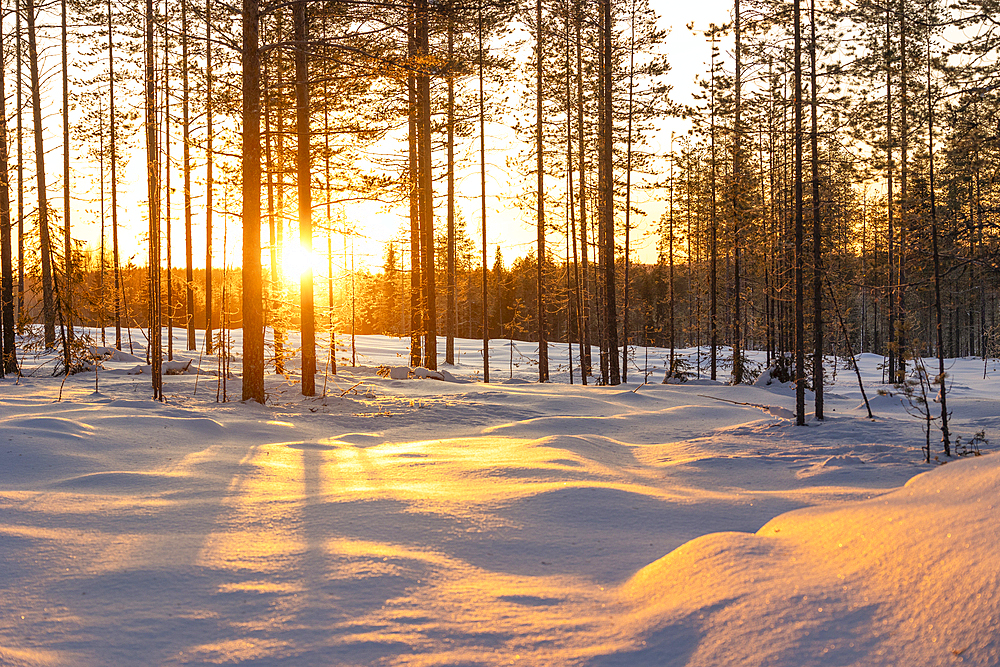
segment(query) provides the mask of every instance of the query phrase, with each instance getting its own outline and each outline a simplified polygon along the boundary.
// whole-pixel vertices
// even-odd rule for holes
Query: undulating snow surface
[[[350,367],[341,348],[337,375],[326,375],[325,351],[320,358],[319,398],[300,397],[294,360],[288,376],[268,375],[268,406],[220,401],[240,395],[238,354],[224,379],[217,358],[175,351],[174,375],[165,376],[166,402],[152,402],[144,348],[133,344],[131,356],[107,351],[101,368],[61,380],[50,376],[55,357],[24,354],[25,377],[0,380],[0,665],[132,665],[241,663],[271,665],[995,665],[1000,664],[999,457],[990,455],[931,465],[922,463],[923,424],[897,396],[876,396],[882,358],[866,355],[859,360],[877,419],[867,420],[853,371],[830,366],[826,421],[795,427],[793,392],[783,385],[733,387],[705,379],[661,385],[666,350],[637,348],[626,385],[602,387],[570,385],[565,345],[552,347],[553,383],[534,384],[536,345],[493,341],[490,385],[482,384],[479,342],[459,340],[456,366],[441,366],[448,380],[380,377],[375,369],[406,365],[406,341],[375,336],[358,338],[358,367]],[[950,361],[952,428],[965,439],[998,423],[1000,368],[976,359]],[[682,351],[695,367],[695,350]]]

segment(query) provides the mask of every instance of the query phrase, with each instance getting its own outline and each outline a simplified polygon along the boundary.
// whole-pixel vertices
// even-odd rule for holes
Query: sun
[[[315,251],[307,251],[296,240],[282,246],[278,253],[278,271],[280,280],[284,282],[298,283],[305,272],[310,269],[315,273],[319,265],[319,258]],[[270,250],[265,250],[262,254],[262,262],[265,266],[270,267]]]

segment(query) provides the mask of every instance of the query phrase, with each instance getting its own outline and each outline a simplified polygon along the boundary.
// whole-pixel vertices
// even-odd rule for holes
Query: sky
[[[507,263],[533,249],[536,235],[533,211],[519,211],[513,206],[510,194],[518,189],[517,174],[511,174],[505,163],[508,156],[516,154],[520,147],[511,128],[498,124],[488,124],[487,223],[488,256],[491,262],[498,243]],[[667,80],[674,87],[673,100],[680,103],[690,102],[696,76],[705,70],[708,50],[702,36],[685,28],[691,22],[696,32],[712,22],[728,22],[731,3],[714,0],[696,3],[679,3],[651,0],[663,27],[671,29],[666,45],[672,68]],[[119,213],[122,260],[144,263],[147,252],[145,202],[146,197],[144,148],[138,140],[127,168]],[[356,267],[381,267],[385,241],[396,235],[405,222],[405,209],[388,211],[378,204],[355,205],[342,212],[349,225],[355,227],[354,256]],[[93,169],[76,146],[73,157],[72,214],[73,238],[82,240],[93,253],[100,247],[100,206],[86,198],[85,190]],[[45,110],[48,186],[51,205],[61,209],[61,109],[55,50],[49,53],[50,105]],[[655,262],[655,238],[647,233],[666,207],[660,194],[633,189],[633,202],[648,214],[634,223],[632,260]],[[476,248],[480,247],[479,180],[478,159],[471,159],[473,167],[457,175],[459,202]],[[180,174],[175,171],[172,180],[173,197],[171,211],[175,267],[183,266],[183,205]],[[193,189],[196,200],[194,249],[195,266],[204,266],[205,248],[203,227],[201,169]],[[651,145],[654,151],[666,153],[669,149],[671,131],[683,135],[688,127],[681,119],[664,119]],[[226,226],[236,227],[237,219],[224,213],[226,203],[220,187],[216,195],[215,248],[221,249]],[[226,240],[227,264],[238,264],[240,252],[238,232],[230,230]],[[346,270],[350,262],[341,240],[334,239],[334,274]],[[317,235],[314,256],[318,274],[326,275],[326,241]],[[478,147],[478,135],[457,149],[474,155]],[[444,197],[437,193],[437,218],[444,219]],[[566,250],[553,235],[550,243],[560,256]],[[224,260],[219,249],[213,264],[220,266]],[[324,212],[317,211],[317,223],[323,224]],[[110,235],[110,213],[104,221]],[[175,142],[175,159],[181,150]],[[97,197],[96,187],[90,196]]]

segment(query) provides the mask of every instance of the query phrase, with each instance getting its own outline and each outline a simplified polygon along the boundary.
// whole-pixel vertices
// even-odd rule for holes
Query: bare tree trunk
[[[822,250],[821,240],[822,236],[820,190],[818,134],[818,116],[816,15],[815,10],[816,0],[810,0],[810,41],[811,139],[813,255],[813,276],[814,352],[813,375],[815,416],[817,420],[824,420],[823,384],[823,361],[824,333],[822,288],[823,280]]]
[[[205,206],[206,226],[205,327],[205,353],[212,354],[214,348],[212,339],[213,317],[212,243],[213,239],[213,191],[214,185],[213,176],[214,160],[213,141],[214,137],[213,120],[213,84],[211,0],[206,0],[206,24],[206,202]]]
[[[184,185],[185,244],[186,324],[186,350],[191,351],[196,350],[194,315],[193,241],[190,145],[191,145],[190,130],[189,44],[188,25],[187,17],[188,0],[181,0],[182,44],[182,119],[183,129],[182,165]]]
[[[109,138],[111,185],[112,231],[114,285],[115,305],[115,346],[118,351],[122,349],[121,327],[123,311],[123,284],[121,275],[118,236],[117,171],[117,140],[115,112],[115,86],[113,28],[113,18],[111,0],[107,0],[108,42],[109,102]]]
[[[435,267],[432,159],[431,115],[429,57],[429,15],[428,0],[417,0],[416,27],[417,48],[420,59],[420,66],[417,75],[418,129],[417,138],[421,225],[423,253],[422,279],[423,297],[424,366],[429,369],[436,369],[437,342]]]
[[[907,248],[906,234],[909,223],[908,166],[908,116],[907,39],[905,7],[904,0],[899,0],[898,7],[900,30],[900,209],[899,232],[899,284],[897,292],[897,319],[899,324],[896,336],[899,346],[897,378],[901,382],[905,381],[906,367],[906,357],[903,353],[904,346],[910,344],[905,338],[906,299],[905,295]]]
[[[940,387],[939,396],[941,407],[941,428],[943,449],[946,456],[951,456],[951,448],[949,426],[949,417],[947,405],[947,382],[945,364],[941,283],[941,264],[939,248],[939,233],[937,221],[935,185],[934,154],[934,109],[931,80],[931,44],[930,31],[927,33],[927,82],[929,182],[932,248],[934,271],[934,302],[937,356],[938,360],[938,382]],[[926,409],[931,410],[929,404]]]
[[[154,17],[152,0],[146,0],[145,31],[145,105],[149,236],[149,255],[150,283],[149,287],[150,309],[150,323],[151,381],[154,400],[163,400],[162,379],[160,259],[160,166],[157,142],[157,129],[155,100]]]
[[[410,365],[415,367],[421,364],[423,309],[421,287],[421,234],[420,193],[418,172],[416,79],[413,68],[417,53],[415,17],[411,7],[408,26],[408,52],[410,65],[407,77],[408,111],[408,159],[411,267],[410,278],[410,294],[411,312],[410,335],[411,342],[410,357]]]
[[[164,60],[163,69],[164,91],[164,133],[163,137],[165,181],[164,187],[166,231],[164,237],[166,244],[166,268],[167,290],[166,300],[167,308],[166,318],[167,322],[167,359],[173,361],[173,331],[175,310],[174,305],[173,281],[172,246],[172,229],[171,204],[172,200],[171,177],[171,160],[170,156],[171,136],[170,89],[170,68],[169,53],[170,33],[168,16],[169,12],[169,0],[164,0]]]
[[[545,242],[544,173],[543,85],[543,52],[544,44],[542,18],[542,0],[536,0],[536,155],[537,189],[536,195],[537,265],[536,283],[537,287],[537,329],[539,362],[538,369],[540,382],[547,382],[549,377],[544,284]]]
[[[617,353],[618,341],[615,274],[613,146],[613,60],[612,37],[613,30],[611,0],[601,0],[603,20],[602,29],[602,96],[603,100],[602,139],[601,145],[603,170],[599,192],[600,196],[601,225],[603,229],[605,300],[605,319],[604,326],[608,351],[609,373],[608,383],[612,385],[620,384],[620,371]]]
[[[485,144],[485,104],[484,81],[484,31],[482,11],[482,0],[478,0],[478,11],[479,91],[480,153],[481,203],[481,223],[483,276],[482,287],[483,315],[483,358],[484,382],[488,384],[490,380],[489,367],[489,350],[487,282],[486,277],[487,253],[486,226],[487,222]]]
[[[886,145],[887,161],[886,176],[887,180],[888,252],[887,256],[888,268],[887,282],[889,287],[888,339],[888,381],[891,383],[895,381],[896,358],[898,353],[895,322],[897,309],[897,294],[898,287],[895,283],[895,263],[894,254],[895,250],[893,208],[894,204],[893,189],[892,113],[890,43],[891,45],[891,12],[886,8],[885,58],[886,76]]]
[[[733,150],[732,199],[734,224],[733,235],[734,304],[732,342],[733,359],[732,382],[735,386],[743,382],[742,344],[742,317],[741,251],[743,223],[741,153],[742,148],[741,105],[742,66],[741,53],[741,17],[739,0],[734,0],[735,52],[734,95],[734,127]]]
[[[26,0],[26,16],[29,45],[29,69],[32,101],[37,185],[40,247],[42,270],[43,300],[44,340],[46,348],[51,348],[55,343],[56,306],[54,297],[51,260],[51,248],[46,187],[39,70],[35,20],[35,0]]]
[[[581,314],[582,324],[582,339],[583,351],[581,359],[582,376],[585,384],[588,377],[592,375],[592,357],[589,316],[590,292],[588,288],[590,273],[588,258],[587,227],[587,203],[586,180],[587,169],[586,152],[586,137],[584,119],[584,107],[582,52],[582,34],[583,12],[581,0],[577,0],[574,4],[576,40],[575,51],[576,67],[577,120],[579,167],[580,244],[583,280],[582,289],[583,293]]]
[[[293,6],[294,22],[296,93],[297,171],[297,181],[299,220],[299,239],[302,252],[305,257],[311,257],[313,246],[311,182],[310,131],[310,109],[308,67],[308,50],[306,14],[306,0],[296,0]],[[316,367],[313,274],[312,266],[308,265],[302,269],[300,284],[300,305],[302,364],[302,395],[315,396],[315,375]]]
[[[716,126],[715,116],[716,112],[715,96],[716,80],[716,71],[715,67],[717,35],[713,29],[712,35],[711,54],[711,81],[710,102],[711,106],[710,123],[711,196],[709,253],[710,253],[709,319],[710,335],[710,379],[715,380],[717,376],[718,320],[717,316],[718,304],[718,288],[717,271],[718,257],[717,238],[718,234],[717,205],[717,189]]]
[[[69,99],[67,29],[67,0],[61,0],[61,28],[62,86],[63,164],[64,268],[65,277],[61,294],[63,302],[62,306],[65,319],[67,343],[73,340],[72,307],[73,265],[71,227],[70,184],[71,179],[70,165]],[[68,344],[64,344],[64,362],[68,374],[70,366],[70,349]]]
[[[24,259],[24,170],[23,133],[23,67],[22,42],[21,11],[16,11],[16,35],[15,39],[16,61],[16,82],[17,134],[16,138],[17,148],[18,212],[18,263],[17,310],[19,321],[24,321],[25,264]],[[20,323],[18,328],[20,332]]]
[[[629,87],[627,118],[627,140],[625,204],[625,223],[624,266],[622,327],[623,333],[622,360],[621,376],[622,382],[627,382],[629,341],[629,312],[630,278],[631,184],[632,158],[633,109],[635,60],[634,56],[635,0],[631,1],[631,17]]]
[[[449,8],[447,23],[448,70],[447,77],[447,251],[446,268],[447,274],[446,337],[445,363],[454,365],[454,344],[456,319],[455,246],[455,164],[454,151],[455,129],[455,88],[454,73],[456,66],[454,48],[454,39],[455,35],[453,9]],[[478,8],[481,15],[481,2]],[[482,65],[480,60],[480,70]]]
[[[0,322],[2,322],[2,337],[0,337],[0,378],[8,373],[14,374],[18,373],[15,345],[15,336],[11,220],[11,213],[9,171],[5,78],[5,68],[0,66]],[[0,63],[5,62],[5,44],[2,33],[2,21],[0,21]]]
[[[795,243],[794,248],[795,282],[795,372],[796,398],[796,423],[801,426],[805,426],[805,362],[804,355],[805,341],[804,318],[804,236],[803,209],[803,155],[802,100],[801,26],[801,13],[800,0],[794,0],[794,126],[795,155],[794,160],[794,195]]]
[[[260,256],[261,252],[260,237],[261,223],[260,196],[261,192],[260,81],[259,28],[259,11],[258,0],[243,0],[242,15],[243,27],[242,82],[243,107],[242,194],[243,239],[242,276],[243,343],[244,354],[242,399],[264,404],[264,376],[263,295]]]

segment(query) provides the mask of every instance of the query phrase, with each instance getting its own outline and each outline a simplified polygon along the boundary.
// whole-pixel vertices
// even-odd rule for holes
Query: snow
[[[239,404],[239,332],[228,375],[216,356],[176,352],[173,367],[189,372],[164,376],[166,402],[150,401],[149,376],[142,347],[122,357],[94,345],[101,367],[66,379],[50,377],[57,355],[22,352],[26,376],[0,381],[0,665],[274,664],[289,665],[927,665],[1000,663],[1000,560],[996,506],[1000,488],[1000,457],[991,455],[924,464],[922,424],[899,394],[878,395],[881,356],[858,357],[876,418],[867,420],[853,371],[830,367],[826,420],[794,426],[794,390],[777,382],[735,387],[706,379],[661,385],[668,351],[637,347],[627,385],[602,387],[570,385],[565,345],[550,347],[553,383],[537,384],[534,343],[493,341],[490,385],[483,384],[480,341],[457,340],[457,364],[432,373],[406,367],[406,339],[358,336],[358,367],[352,367],[342,338],[337,376],[325,376],[321,353],[316,398],[300,397],[295,359],[287,363],[289,376],[267,375],[268,405]],[[965,441],[1000,418],[996,363],[961,359],[948,361],[953,428]]]

